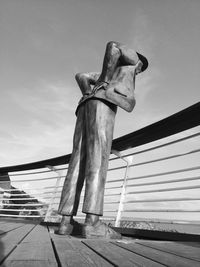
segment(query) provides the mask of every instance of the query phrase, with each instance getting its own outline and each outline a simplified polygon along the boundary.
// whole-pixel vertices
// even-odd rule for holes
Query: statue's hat
[[[137,52],[137,54],[139,58],[143,64],[142,69],[141,67],[141,72],[145,71],[146,70],[148,66],[148,62],[147,58]]]

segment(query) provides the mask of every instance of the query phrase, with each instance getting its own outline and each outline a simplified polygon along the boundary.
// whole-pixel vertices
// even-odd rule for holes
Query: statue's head
[[[148,60],[146,59],[147,58],[137,52],[137,54],[139,58],[139,60],[137,64],[136,70],[136,74],[137,74],[146,70],[148,66]]]

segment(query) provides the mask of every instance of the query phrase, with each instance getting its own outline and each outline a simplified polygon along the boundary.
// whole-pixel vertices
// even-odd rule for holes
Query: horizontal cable
[[[186,190],[191,189],[195,189],[200,188],[200,184],[199,186],[188,186],[184,187],[170,188],[160,189],[150,190],[140,191],[128,192],[127,195],[131,194],[135,194],[148,193],[158,192],[171,191]]]
[[[52,197],[52,196],[46,196],[42,197],[42,199],[51,199]],[[53,197],[55,199],[62,197],[60,196],[62,195],[56,196],[57,195],[53,196]]]
[[[166,157],[156,159],[148,161],[142,162],[141,162],[134,164],[129,165],[129,167],[134,167],[148,164],[158,162],[167,160],[179,157],[186,156],[191,154],[198,153],[200,152],[200,149],[198,149],[184,153],[182,153]],[[109,169],[108,171],[115,170],[123,169],[127,167],[125,166],[119,166],[121,167],[117,167]]]
[[[0,198],[0,202],[2,200],[6,201],[5,200],[9,201],[18,200],[16,201],[20,201],[27,200],[25,201],[33,200],[37,200],[38,202],[38,199],[36,198],[10,198],[12,199],[8,198]]]
[[[184,172],[196,170],[199,170],[200,168],[200,166],[194,166],[196,167],[181,169],[173,171],[165,172],[161,173],[157,173],[153,174],[140,176],[136,177],[132,177],[126,179],[128,180],[132,180],[143,179],[150,178],[158,176],[162,176],[166,175],[179,173]],[[105,183],[110,183],[121,182],[125,179],[117,179],[113,180],[109,180]]]
[[[52,199],[52,196],[48,196],[50,197],[42,197],[42,199],[44,199],[45,201],[49,201],[47,200]],[[54,197],[53,195],[53,199],[60,199],[62,197],[60,196],[56,196]]]
[[[127,154],[121,156],[124,157],[122,158],[126,157],[139,154],[151,151],[157,149],[171,145],[179,142],[184,141],[188,139],[194,138],[200,135],[200,133],[196,133],[182,138],[180,138],[176,140],[168,142],[164,144],[159,145],[146,149],[140,151]],[[117,157],[110,159],[110,161],[115,160],[120,158],[121,157]]]
[[[4,189],[0,188],[0,192],[8,192],[15,191],[13,192],[18,191],[35,191],[33,190],[38,191],[46,191],[44,190],[53,188],[55,189],[55,187],[56,186],[48,186],[50,187],[46,187],[40,188],[42,187],[38,188],[18,188],[8,189]],[[59,186],[57,187],[56,188],[63,188],[63,186]]]
[[[21,206],[28,207],[32,206],[30,207],[35,206],[37,207],[42,206],[47,206],[48,204],[35,203],[31,204],[13,204],[15,203],[11,204],[3,203],[0,205],[9,206],[18,206],[22,207]]]
[[[189,168],[175,170],[173,171],[164,172],[160,173],[155,173],[153,174],[140,176],[136,177],[129,178],[126,180],[132,180],[143,179],[150,178],[158,176],[162,176],[172,174],[176,174],[178,173],[191,171],[198,170],[200,169],[200,166],[197,166]]]
[[[160,158],[157,159],[144,162],[142,162],[135,164],[131,164],[130,167],[132,167],[144,165],[157,162],[163,161],[179,157],[186,156],[191,154],[198,153],[200,152],[200,149],[197,149],[195,150],[183,153],[181,153],[174,155],[166,157]]]
[[[0,214],[0,217],[3,217],[1,216],[6,217],[13,217],[26,218],[24,217],[31,218],[40,218],[44,216],[36,215],[16,215],[4,214]]]
[[[111,213],[116,212],[119,210],[104,210],[104,214],[106,212],[113,212]]]
[[[29,209],[25,210],[27,209],[4,209],[0,208],[0,211],[15,211],[19,212],[23,211],[24,213],[24,211],[29,212],[37,212],[35,211],[39,212],[43,210],[31,209],[27,210]]]
[[[24,173],[10,174],[9,172],[9,176],[13,176],[11,177],[15,176],[30,175],[36,174],[47,173],[52,172],[52,170],[44,170],[44,171],[30,172]]]
[[[196,176],[198,177],[192,177],[177,179],[175,179],[167,181],[150,182],[144,183],[135,184],[127,185],[127,188],[141,186],[152,185],[163,184],[181,182],[186,181],[190,181],[199,180],[200,178],[200,176]]]
[[[189,197],[191,198],[186,197],[188,198],[174,198],[170,199],[166,198],[160,199],[152,199],[136,200],[124,201],[124,204],[129,203],[143,203],[148,202],[146,203],[153,202],[169,202],[173,201],[171,202],[182,201],[200,201],[200,198],[195,198],[195,197],[193,198]]]
[[[28,196],[32,195],[37,196],[42,196],[48,194],[54,194],[55,196],[55,192],[53,191],[48,191],[50,192],[46,192],[34,193],[30,194],[26,193],[21,193],[17,194],[13,193],[12,195],[12,193],[8,193],[10,197],[11,196]],[[61,191],[57,191],[56,194],[61,193]]]
[[[41,189],[37,188],[39,189],[35,188],[34,189],[32,188],[28,188],[30,189],[26,188],[27,189],[22,188],[23,189],[19,188],[8,189],[4,189],[0,188],[0,192],[4,192],[8,193],[9,192],[24,191],[28,191],[32,190],[30,191],[37,190],[43,190],[40,188]]]
[[[3,192],[8,195],[10,196],[8,197],[14,197],[12,196],[16,197],[21,196],[26,196],[30,197],[35,196],[52,195],[59,194],[62,192],[60,191],[57,192],[51,191],[47,192],[33,193],[24,193],[18,194],[12,193],[14,194],[7,192]]]
[[[189,210],[181,209],[156,209],[158,210],[152,209],[135,209],[131,210],[125,210],[122,212],[200,212],[200,209]]]
[[[8,193],[9,195],[9,197],[15,196],[13,197],[22,196],[31,196],[29,194],[25,193],[17,194],[13,193],[12,195],[12,193]],[[44,195],[41,193],[36,193],[33,195]],[[29,199],[28,197],[27,199]]]
[[[24,173],[18,174],[19,173],[15,174],[9,174],[9,176],[18,176],[25,175],[40,174],[42,173],[55,172],[51,170],[43,170],[45,171],[31,172]],[[68,168],[69,167],[65,167],[63,168],[56,168],[56,171],[63,170],[67,170]]]
[[[111,202],[104,202],[104,204],[119,204],[121,202],[119,201],[115,201]]]
[[[112,189],[118,189],[122,188],[122,185],[118,186],[108,187],[104,188],[107,190]]]
[[[125,181],[124,180],[124,178],[119,178],[121,179],[110,180],[106,181],[106,183],[119,182]]]
[[[104,195],[105,197],[110,196],[117,196],[121,195],[121,193],[118,193],[114,194],[106,194]]]
[[[65,178],[65,176],[60,176],[62,177],[54,177],[44,178],[32,179],[15,180],[17,181],[12,180],[11,182],[14,183],[23,182],[27,182],[34,181],[35,182],[44,180],[48,180],[55,179],[53,180],[60,178]],[[5,183],[5,181],[0,181],[0,183]]]
[[[117,204],[121,202],[118,201],[107,201],[109,202],[104,201],[104,204]],[[78,203],[81,205],[84,203],[82,202]]]

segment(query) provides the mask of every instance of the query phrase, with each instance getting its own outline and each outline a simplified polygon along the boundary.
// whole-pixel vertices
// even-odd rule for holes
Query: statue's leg
[[[103,215],[103,206],[105,185],[107,173],[109,158],[112,144],[114,124],[116,112],[117,107],[110,103],[105,104],[105,103],[99,100],[91,100],[86,103],[86,110],[87,114],[86,119],[87,148],[86,172],[85,176],[86,182],[85,189],[85,193],[83,207],[83,212],[86,213],[86,219],[85,224],[88,225],[84,228],[86,229],[85,234],[87,238],[91,233],[96,237],[100,235],[100,237],[107,237],[106,230],[109,235],[112,231],[112,236],[117,234],[99,221],[99,217]]]
[[[86,104],[86,126],[87,144],[86,148],[87,152],[86,169],[85,175],[86,183],[85,194],[83,206],[83,212],[86,213],[95,214],[99,216],[103,216],[103,204],[104,190],[106,179],[108,164],[113,136],[114,123],[116,111],[116,106],[112,104],[106,104],[99,100],[89,100]],[[112,110],[108,105],[112,106],[113,108]]]
[[[84,181],[85,175],[85,160],[86,152],[85,154],[86,149],[85,145],[85,133],[84,104],[79,110],[77,116],[77,120],[74,134],[73,145],[73,149],[69,164],[67,175],[64,184],[63,188],[59,207],[58,211],[63,217],[58,231],[56,232],[59,234],[70,234],[72,231],[74,222],[72,216],[76,215],[78,207],[80,196]]]

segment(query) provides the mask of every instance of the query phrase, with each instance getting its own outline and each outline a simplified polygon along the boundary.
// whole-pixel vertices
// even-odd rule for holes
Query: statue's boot
[[[82,235],[82,224],[79,223],[72,219],[70,223],[68,222],[66,223],[63,219],[61,222],[58,230],[55,231],[56,234],[63,235],[72,235],[70,234],[77,235]]]
[[[104,223],[100,221],[99,220],[96,224],[92,225],[87,225],[83,226],[83,236],[88,239],[120,239],[122,238],[121,234],[120,234]]]

